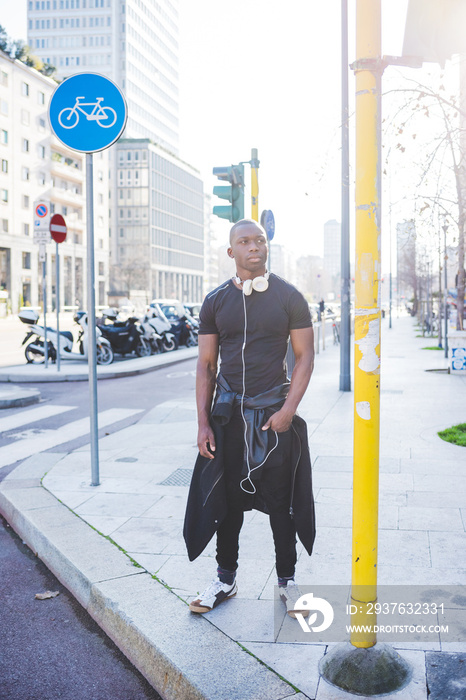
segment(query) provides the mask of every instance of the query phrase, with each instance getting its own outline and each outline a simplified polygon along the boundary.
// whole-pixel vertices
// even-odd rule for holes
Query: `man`
[[[245,510],[255,508],[269,514],[276,554],[276,568],[281,597],[292,617],[297,611],[294,605],[300,593],[294,582],[296,558],[296,533],[311,555],[315,534],[314,507],[306,424],[295,413],[306,390],[313,370],[314,350],[313,329],[307,302],[295,288],[276,275],[267,273],[267,239],[263,228],[256,221],[243,219],[231,227],[228,254],[236,262],[236,276],[206,296],[200,313],[199,350],[196,383],[199,453],[192,479],[185,518],[184,535],[190,560],[196,559],[216,531],[217,535],[217,577],[189,607],[192,612],[207,612],[237,592],[235,578],[238,565],[238,542]],[[290,383],[286,378],[285,359],[289,337],[296,360]],[[221,354],[220,370],[217,377],[219,350]]]

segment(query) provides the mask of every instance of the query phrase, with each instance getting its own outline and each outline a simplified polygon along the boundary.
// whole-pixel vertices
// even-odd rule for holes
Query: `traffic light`
[[[244,217],[244,167],[242,163],[237,165],[214,167],[212,172],[221,180],[227,181],[231,184],[227,186],[214,186],[213,190],[213,194],[222,199],[229,201],[232,205],[218,206],[214,206],[213,211],[214,215],[228,220],[233,223],[237,222]]]

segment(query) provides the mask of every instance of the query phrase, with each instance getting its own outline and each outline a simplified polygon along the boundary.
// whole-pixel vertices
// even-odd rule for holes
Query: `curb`
[[[19,407],[23,407],[35,404],[40,401],[41,395],[37,389],[29,389],[13,386],[9,387],[0,387],[0,409],[5,409]]]
[[[138,375],[154,371],[160,368],[167,367],[197,357],[198,347],[177,350],[148,358],[134,358],[115,365],[103,366],[97,366],[97,379],[111,379]],[[45,368],[33,368],[29,365],[0,368],[0,382],[17,383],[36,383],[59,382],[88,381],[87,364],[78,366],[82,371],[73,371],[73,365],[68,372],[57,372],[55,367],[45,370]],[[131,368],[126,364],[131,361]]]
[[[0,512],[18,534],[55,575],[165,700],[283,700],[287,698],[302,699],[306,698],[256,658],[245,651],[207,619],[190,613],[185,602],[143,569],[136,568],[128,556],[72,512],[41,485],[40,481],[45,472],[64,455],[55,453],[43,453],[38,461],[36,457],[25,461],[0,484]],[[214,663],[209,667],[222,672],[213,674],[208,672],[207,659]]]

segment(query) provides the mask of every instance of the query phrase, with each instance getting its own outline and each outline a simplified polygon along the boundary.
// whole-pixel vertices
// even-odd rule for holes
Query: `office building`
[[[45,0],[28,0],[28,43],[35,55],[56,67],[59,80],[78,72],[97,72],[109,77],[124,91],[129,109],[125,136],[131,138],[149,138],[173,153],[178,154],[179,119],[178,114],[179,81],[178,74],[178,0]]]
[[[50,202],[51,213],[59,213],[64,216],[68,229],[66,241],[59,244],[61,305],[69,308],[86,305],[86,249],[85,156],[69,150],[51,134],[47,116],[47,107],[56,82],[0,51],[0,314],[15,313],[24,305],[38,307],[42,302],[42,264],[39,260],[39,246],[34,241],[34,202],[40,199]],[[108,161],[105,152],[94,157],[96,298],[99,305],[106,303],[108,272]],[[55,307],[55,243],[48,243],[47,248],[47,305],[49,310]]]
[[[122,139],[116,145],[117,165],[113,190],[117,192],[117,200],[112,202],[112,259],[119,259],[113,277],[115,290],[132,298],[130,291],[147,290],[145,302],[149,302],[153,298],[177,298],[183,301],[197,301],[203,299],[204,263],[204,200],[202,182],[197,171],[148,139]]]
[[[34,53],[57,68],[57,77],[62,78],[78,72],[97,72],[109,77],[123,90],[128,106],[128,119],[122,140],[109,149],[110,167],[110,216],[111,284],[112,298],[131,295],[139,300],[161,295],[196,301],[203,296],[204,256],[202,200],[202,183],[196,170],[179,159],[178,0],[60,0],[34,1],[28,0],[28,41]]]

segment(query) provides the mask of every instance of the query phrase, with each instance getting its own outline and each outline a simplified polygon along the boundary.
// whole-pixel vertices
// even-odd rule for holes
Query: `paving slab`
[[[453,653],[446,655],[441,655],[437,653],[426,653],[426,665],[427,681],[429,689],[429,700],[455,700],[466,697],[466,663],[463,655]]]

